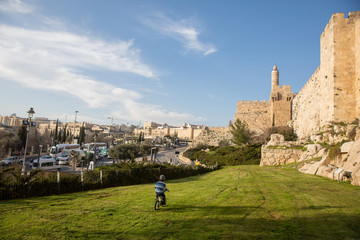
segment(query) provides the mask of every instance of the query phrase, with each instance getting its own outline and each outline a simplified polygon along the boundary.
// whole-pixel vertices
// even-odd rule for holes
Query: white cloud
[[[136,121],[143,119],[154,121],[171,122],[176,122],[196,120],[201,120],[191,115],[167,111],[160,106],[141,103],[141,94],[133,90],[121,88],[106,82],[100,82],[85,72],[89,70],[94,71],[98,70],[103,71],[126,72],[152,79],[157,79],[158,77],[155,71],[141,61],[140,52],[134,45],[134,40],[111,42],[63,31],[43,31],[26,29],[4,25],[0,25],[0,78],[20,83],[26,87],[57,92],[64,92],[80,99],[92,108],[106,107],[123,118]]]
[[[133,101],[128,101],[124,104],[124,108],[122,111],[118,109],[118,110],[112,112],[112,115],[118,118],[135,120],[140,121],[138,120],[147,121],[154,121],[160,123],[167,123],[172,125],[176,125],[182,123],[187,122],[187,123],[196,121],[197,122],[203,122],[206,120],[203,118],[194,116],[194,115],[186,113],[181,113],[172,111],[168,111],[157,105],[141,103]]]
[[[201,42],[199,39],[199,31],[195,28],[190,20],[183,20],[177,22],[161,14],[156,14],[151,17],[147,18],[144,22],[149,26],[165,35],[166,35],[184,44],[184,48],[187,50],[199,52],[203,54],[203,55],[207,55],[213,53],[217,51],[216,47],[213,44]]]
[[[33,7],[29,5],[24,3],[20,0],[4,0],[4,1],[0,3],[0,11],[7,12],[24,13],[28,13],[33,11],[34,9]]]

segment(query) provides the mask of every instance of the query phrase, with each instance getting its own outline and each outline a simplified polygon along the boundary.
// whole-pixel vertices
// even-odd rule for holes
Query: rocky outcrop
[[[319,158],[325,153],[325,149],[319,144],[310,144],[303,146],[298,142],[285,142],[283,136],[278,134],[272,134],[270,140],[267,145],[262,145],[262,154],[260,166],[270,166],[281,165],[306,161],[313,159]]]
[[[350,180],[352,185],[360,186],[360,137],[355,141],[346,142],[337,148],[333,148],[333,153],[328,149],[324,148],[319,144],[310,144],[303,146],[307,149],[297,149],[288,142],[277,141],[275,140],[280,138],[274,136],[270,142],[262,147],[262,158],[260,166],[269,166],[304,162],[303,166],[299,170],[300,172],[321,176],[339,181],[343,181]],[[280,145],[272,145],[277,142]]]

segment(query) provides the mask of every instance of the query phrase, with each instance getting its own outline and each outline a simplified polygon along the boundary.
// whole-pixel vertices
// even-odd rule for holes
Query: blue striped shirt
[[[155,186],[155,192],[158,193],[163,193],[169,189],[166,188],[166,184],[164,182],[160,181],[158,181]]]

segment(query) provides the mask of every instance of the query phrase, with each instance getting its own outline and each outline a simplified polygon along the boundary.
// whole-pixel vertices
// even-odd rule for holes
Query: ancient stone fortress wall
[[[287,126],[291,120],[292,116],[291,106],[293,98],[296,94],[291,92],[291,85],[279,85],[279,72],[276,65],[274,65],[273,70],[271,74],[271,89],[270,98],[269,102],[265,101],[244,101],[238,101],[237,106],[237,111],[234,117],[234,122],[238,119],[247,123],[251,131],[254,131],[259,134],[263,133],[268,128],[276,126]]]
[[[269,117],[270,105],[267,101],[263,100],[265,101],[238,101],[237,106],[237,111],[234,117],[234,121],[236,121],[236,119],[241,119],[239,120],[244,121],[247,123],[250,130],[260,133],[270,126],[270,119]]]
[[[323,126],[333,122],[351,122],[360,117],[360,94],[359,90],[360,72],[360,11],[349,13],[348,18],[344,18],[344,13],[334,13],[320,37],[320,65],[293,101],[292,110],[292,124],[298,136],[302,138],[306,137],[315,133]]]
[[[228,131],[230,130],[229,127],[209,127],[209,131],[217,132],[222,133],[230,132]]]
[[[281,86],[279,85],[276,85],[272,86],[272,91],[270,95],[270,112],[271,126],[287,126],[288,124],[291,120],[292,114],[291,109],[292,101],[295,95],[295,94],[291,92],[291,86],[289,85],[285,85]]]
[[[334,95],[330,93],[333,92],[333,85],[331,81],[326,81],[326,76],[322,76],[318,68],[306,84],[297,95],[294,99],[292,105],[292,125],[299,138],[304,138],[319,131],[321,127],[320,126],[324,125],[332,120],[334,109],[334,107],[331,103],[334,101],[330,98]]]

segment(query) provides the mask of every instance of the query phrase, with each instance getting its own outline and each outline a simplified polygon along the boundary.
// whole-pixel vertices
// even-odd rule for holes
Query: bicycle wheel
[[[154,208],[155,210],[159,210],[160,204],[158,197],[155,202]]]

